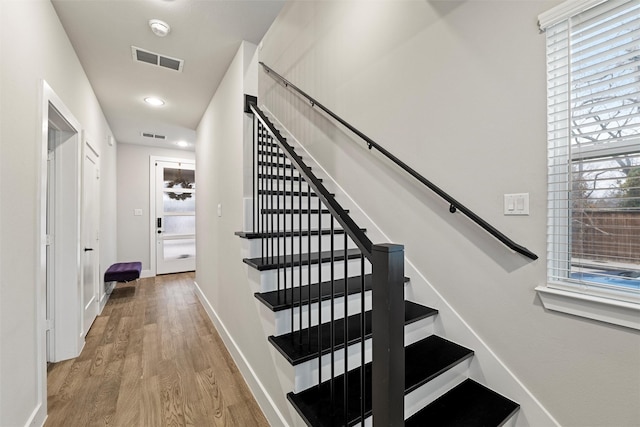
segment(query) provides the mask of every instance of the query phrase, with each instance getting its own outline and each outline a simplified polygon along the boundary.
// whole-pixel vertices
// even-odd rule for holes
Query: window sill
[[[538,293],[545,309],[574,315],[630,328],[640,330],[640,304],[621,301],[553,288],[546,286],[539,286],[535,288]]]

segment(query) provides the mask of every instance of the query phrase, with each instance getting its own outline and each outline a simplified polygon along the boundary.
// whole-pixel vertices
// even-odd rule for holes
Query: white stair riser
[[[295,191],[299,191],[301,188],[303,192],[307,192],[309,186],[305,181],[301,182],[297,180],[292,181],[289,179],[269,179],[263,178],[255,183],[256,188],[265,189],[284,190],[288,191],[292,189]],[[287,169],[286,177],[289,177],[289,172]],[[282,171],[279,172],[282,174]]]
[[[318,368],[318,360],[317,358],[295,367],[295,371],[294,392],[299,392],[318,384],[319,371]],[[348,361],[348,369],[351,370],[361,365],[361,346],[359,342],[358,344],[349,346],[348,352],[349,356]],[[334,375],[337,376],[344,373],[344,349],[339,349],[334,354]],[[331,375],[331,355],[327,354],[322,357],[322,381],[328,381]],[[365,341],[365,363],[370,362],[372,357],[371,339]]]
[[[284,269],[264,271],[260,272],[250,267],[248,268],[254,272],[250,275],[257,278],[260,292],[266,292],[278,289],[278,274],[280,277],[280,285],[282,290],[284,287],[284,276],[286,273],[287,287],[291,287],[291,267],[287,268],[285,273]],[[322,263],[321,266],[314,264],[311,265],[311,283],[318,283],[318,273],[321,272],[321,281],[329,281],[331,278],[331,267],[329,263]],[[309,268],[306,264],[302,266],[297,266],[293,268],[293,286],[306,285],[309,283]],[[361,271],[361,263],[360,259],[351,259],[347,261],[348,275],[349,277],[359,276]],[[344,261],[336,261],[334,265],[334,279],[342,279],[344,276]],[[365,274],[371,273],[371,265],[365,258]],[[300,268],[302,271],[302,280],[300,283]],[[257,277],[253,273],[257,273]]]
[[[435,378],[405,396],[405,419],[414,414],[424,407],[456,386],[468,378],[471,359],[466,359],[447,370]]]
[[[291,332],[291,310],[283,310],[273,313],[274,321],[274,330],[273,335],[277,336]],[[311,326],[318,325],[319,315],[322,311],[321,323],[329,322],[331,318],[331,300],[322,301],[321,308],[317,302],[311,305]],[[301,308],[296,306],[293,310],[293,319],[295,330],[300,330],[300,320],[302,320],[302,328],[308,327],[309,321],[309,305],[305,304]],[[347,307],[349,315],[355,314],[361,312],[361,302],[360,293],[347,295]],[[334,318],[338,319],[344,317],[344,296],[335,298],[333,302]],[[371,310],[371,291],[365,291],[365,310]]]
[[[501,427],[515,427],[519,424],[517,422],[518,418],[518,415],[523,412],[519,409],[515,414],[511,416],[508,420],[503,423]]]
[[[320,219],[317,213],[311,215],[311,219],[306,213],[301,216],[297,214],[291,215],[264,215],[259,218],[256,231],[269,232],[273,232],[285,230],[288,231],[294,230],[295,231],[317,230],[320,224],[323,229],[330,229],[331,225],[331,214],[322,214]],[[341,228],[338,223],[334,221],[334,229]],[[336,241],[339,239],[336,235]]]
[[[316,252],[321,248],[323,252],[331,249],[331,235],[325,235],[319,236],[315,235],[310,237],[306,236],[288,236],[279,238],[260,240],[262,239],[251,239],[249,242],[249,249],[248,258],[254,258],[259,257],[264,249],[269,254],[280,255],[287,254],[287,255],[303,253]],[[333,235],[334,250],[340,250],[344,248],[344,234]],[[347,248],[354,248],[357,246],[348,238]],[[311,245],[309,250],[309,242]]]
[[[294,369],[295,380],[294,381],[296,393],[315,385],[318,383],[318,358],[296,365]],[[433,316],[405,326],[405,346],[433,334]],[[349,358],[349,371],[361,365],[361,343],[357,343],[349,346],[348,350]],[[341,375],[344,371],[344,349],[336,351],[334,358],[334,369],[335,375]],[[328,354],[322,356],[322,377],[324,382],[329,379],[331,370],[331,356]],[[372,361],[371,344],[371,339],[365,340],[365,363]],[[410,341],[409,334],[413,335]]]
[[[284,209],[292,207],[296,208],[301,207],[305,210],[309,205],[312,209],[316,209],[319,206],[320,202],[319,198],[314,196],[310,197],[304,196],[300,197],[294,196],[292,201],[290,196],[281,196],[264,194],[266,195],[257,195],[258,198],[257,205],[260,209],[265,208],[277,208]]]

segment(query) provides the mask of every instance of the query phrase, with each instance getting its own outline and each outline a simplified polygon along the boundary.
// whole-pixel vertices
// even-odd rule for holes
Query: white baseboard
[[[143,278],[154,277],[157,275],[151,270],[142,270],[141,273],[140,278]]]
[[[254,397],[262,410],[270,425],[280,425],[284,427],[288,427],[289,425],[285,418],[271,397],[251,366],[241,350],[231,336],[195,280],[194,281],[194,288],[197,296],[221,337],[227,347]]]
[[[28,420],[25,424],[25,427],[43,427],[47,418],[47,415],[45,405],[39,403],[32,413]]]

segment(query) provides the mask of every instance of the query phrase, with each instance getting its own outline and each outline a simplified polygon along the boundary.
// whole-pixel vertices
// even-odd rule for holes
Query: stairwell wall
[[[445,203],[382,157],[367,150],[365,145],[261,71],[259,79],[259,101],[266,106],[394,243],[404,243],[408,259],[558,421],[567,426],[633,426],[640,420],[640,367],[640,340],[636,331],[553,312],[545,312],[533,289],[546,281],[546,103],[545,38],[537,28],[537,15],[560,1],[289,2],[264,38],[260,59],[397,156],[509,236],[541,256],[534,262],[513,253],[459,213],[451,216]],[[508,218],[502,215],[503,193],[530,193],[530,216]],[[429,305],[426,292],[414,279],[414,299]]]
[[[242,261],[243,251],[240,239],[233,232],[244,230],[243,193],[243,177],[244,173],[243,154],[245,138],[251,136],[252,122],[244,112],[244,94],[257,95],[257,65],[256,46],[247,42],[243,42],[215,93],[197,128],[196,157],[196,180],[198,184],[198,197],[196,207],[197,248],[196,291],[264,413],[273,425],[282,425],[282,414],[287,412],[288,404],[276,374],[270,354],[272,350],[266,338],[254,297],[247,278],[247,267]]]

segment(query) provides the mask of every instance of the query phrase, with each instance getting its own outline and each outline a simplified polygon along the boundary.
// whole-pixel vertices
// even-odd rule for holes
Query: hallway
[[[143,427],[174,426],[268,426],[267,422],[214,327],[193,291],[193,272],[142,279],[136,284],[120,283],[113,292],[101,315],[97,317],[86,338],[85,347],[78,358],[50,365],[48,371],[48,417],[45,427],[70,426],[139,426]]]

